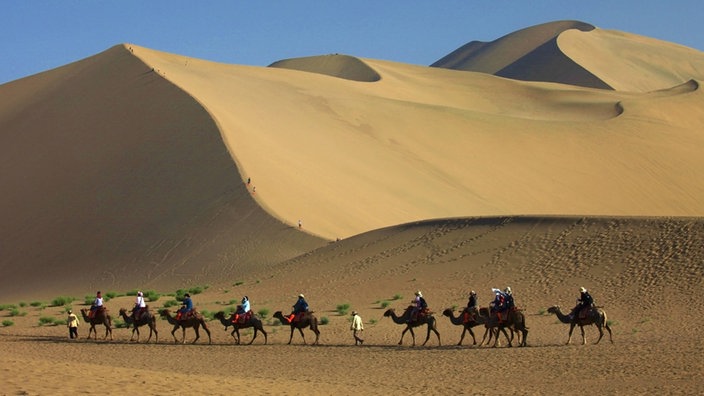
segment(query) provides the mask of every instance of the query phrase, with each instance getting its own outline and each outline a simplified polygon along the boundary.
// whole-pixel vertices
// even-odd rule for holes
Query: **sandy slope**
[[[63,318],[63,307],[19,307],[27,316],[8,317],[5,310],[0,315],[16,324],[0,328],[2,382],[0,393],[17,394],[73,393],[98,388],[106,392],[137,391],[155,394],[183,392],[194,387],[206,394],[226,394],[244,389],[255,394],[406,394],[413,392],[428,394],[583,394],[583,389],[597,389],[606,394],[698,394],[702,384],[702,344],[696,326],[683,326],[691,316],[691,307],[704,303],[703,251],[704,223],[699,219],[575,218],[508,217],[463,219],[425,222],[379,230],[346,239],[289,262],[267,266],[242,278],[242,284],[213,287],[194,297],[199,310],[222,310],[244,293],[252,298],[254,311],[287,309],[298,292],[305,292],[316,313],[330,322],[321,328],[321,346],[302,346],[299,334],[294,335],[294,345],[288,346],[288,330],[265,319],[269,343],[264,346],[261,336],[250,346],[235,346],[220,324],[210,321],[213,345],[173,345],[168,324],[159,321],[160,344],[129,344],[129,330],[116,329],[114,342],[68,341],[64,326],[37,326],[39,316]],[[490,287],[512,286],[518,305],[525,309],[529,329],[528,348],[473,347],[469,338],[458,348],[460,329],[441,316],[438,323],[442,347],[433,336],[425,347],[410,348],[408,334],[402,347],[396,346],[402,328],[382,316],[382,303],[388,300],[391,308],[402,309],[414,291],[421,288],[433,311],[465,304],[467,290],[475,288],[483,305],[490,301]],[[570,308],[581,284],[589,288],[599,304],[604,306],[613,329],[614,345],[604,340],[597,346],[564,345],[568,328],[543,311],[553,303]],[[365,347],[352,347],[348,315],[340,316],[335,307],[344,302],[360,312],[365,322]],[[132,297],[117,297],[106,304],[113,312],[132,303]],[[587,328],[588,343],[596,340],[595,328]],[[159,306],[171,298],[163,296],[151,305]],[[82,324],[80,334],[85,337],[88,329]],[[251,339],[251,332],[243,333],[244,341]],[[186,340],[194,340],[190,330]]]

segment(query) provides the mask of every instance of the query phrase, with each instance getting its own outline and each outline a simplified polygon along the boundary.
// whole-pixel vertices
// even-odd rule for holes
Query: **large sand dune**
[[[492,43],[476,45],[445,60],[490,69],[467,71],[337,55],[294,58],[264,68],[221,64],[130,45],[118,45],[92,57],[0,86],[0,273],[2,371],[1,394],[108,392],[227,394],[244,391],[256,394],[505,394],[580,394],[591,388],[609,394],[700,393],[703,347],[692,312],[704,302],[704,155],[704,109],[702,53],[684,47],[574,22],[558,22],[518,31]],[[155,310],[174,300],[163,292],[203,285],[211,286],[194,296],[200,311],[230,310],[245,293],[265,318],[270,345],[237,348],[218,322],[210,322],[214,345],[174,346],[167,322],[158,320],[160,345],[131,345],[128,330],[115,329],[116,342],[86,341],[87,326],[80,327],[81,340],[67,341],[65,326],[39,326],[40,321],[65,318],[65,307],[48,306],[54,296],[74,296],[73,309],[82,308],[82,297],[101,289],[119,294],[106,304],[113,314],[134,302],[127,290],[154,289],[163,295],[150,303]],[[403,310],[415,290],[422,290],[436,313],[447,307],[462,308],[469,290],[477,289],[483,306],[490,300],[490,288],[511,286],[530,326],[527,349],[456,347],[461,329],[439,316],[442,348],[433,337],[425,348],[396,347],[402,328],[382,316],[384,305]],[[564,347],[568,328],[544,311],[554,303],[570,309],[581,285],[589,288],[609,313],[615,344]],[[305,293],[317,314],[325,318],[320,347],[287,346],[289,331],[269,319],[275,310],[288,311],[298,293]],[[352,349],[348,315],[337,312],[346,303],[365,318],[366,346]],[[517,81],[539,75],[554,75],[569,83]],[[588,328],[588,341],[595,341],[595,329]]]

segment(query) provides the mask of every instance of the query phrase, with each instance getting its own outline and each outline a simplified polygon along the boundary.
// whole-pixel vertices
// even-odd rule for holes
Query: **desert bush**
[[[263,319],[267,318],[268,314],[269,316],[270,310],[267,308],[262,308],[257,311],[257,314]]]
[[[148,290],[144,292],[143,295],[147,301],[148,300],[150,302],[154,302],[158,300],[160,298],[160,294],[153,290]]]
[[[404,297],[400,294],[396,294],[393,296],[393,300],[399,300],[403,298]]]
[[[181,304],[181,302],[177,300],[168,300],[164,302],[163,307],[165,308],[169,308],[175,306],[177,306]]]
[[[368,322],[368,323],[373,325],[377,323],[377,320],[375,319],[370,319]]]
[[[51,306],[64,306],[72,303],[75,299],[76,298],[65,296],[61,296],[54,298],[51,303]]]
[[[20,302],[19,305],[19,307],[26,307],[27,305],[27,303],[25,302]]]
[[[115,328],[129,328],[129,325],[121,319],[113,319],[113,322],[112,322]]]
[[[381,302],[381,308],[387,308],[390,304],[390,302],[385,300]]]
[[[350,307],[350,304],[346,303],[342,304],[338,304],[336,307],[336,311],[337,311],[339,315],[346,315]]]
[[[235,286],[239,286],[245,283],[242,281],[237,281],[232,285]]]
[[[25,316],[21,314],[18,308],[14,307],[9,309],[9,316],[13,317],[20,316]]]
[[[40,326],[45,325],[55,325],[55,322],[57,320],[53,317],[47,316],[41,316],[39,319],[39,324]]]
[[[9,310],[13,308],[16,308],[16,306],[12,304],[3,304],[1,305],[0,306],[0,311],[7,310]]]
[[[321,317],[320,322],[321,325],[327,325],[329,323],[329,319],[326,317]]]
[[[39,307],[43,305],[43,303],[39,301],[34,301],[30,303],[30,306],[35,307]]]
[[[8,327],[14,325],[14,322],[11,320],[3,320],[2,322],[2,326],[4,327]]]

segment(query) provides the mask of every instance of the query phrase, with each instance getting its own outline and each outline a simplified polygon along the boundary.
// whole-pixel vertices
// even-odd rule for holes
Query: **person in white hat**
[[[593,307],[594,301],[592,297],[585,287],[580,287],[580,298],[576,302],[577,304],[571,312],[570,317],[573,320],[577,319],[582,309]]]
[[[298,314],[306,313],[309,309],[309,306],[303,294],[299,294],[297,302],[293,306],[293,310],[291,314],[287,318],[289,323],[292,323]]]
[[[139,291],[138,290],[136,299],[135,304],[132,311],[132,319],[134,320],[138,320],[142,312],[146,307],[146,303],[144,299],[143,292]]]
[[[352,321],[350,329],[353,331],[353,336],[355,340],[355,345],[362,345],[364,341],[359,335],[364,331],[363,322],[357,311],[352,311]]]
[[[410,321],[417,321],[419,313],[427,309],[427,303],[423,297],[422,292],[419,290],[415,292],[415,297],[413,301],[414,307],[411,313]]]

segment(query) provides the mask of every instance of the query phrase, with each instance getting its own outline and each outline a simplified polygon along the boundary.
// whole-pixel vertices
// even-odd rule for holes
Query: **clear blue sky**
[[[337,53],[423,65],[428,65],[471,40],[490,41],[517,30],[538,24],[563,19],[580,20],[601,28],[619,30],[664,40],[704,50],[704,0],[647,1],[643,0],[549,0],[489,0],[421,1],[406,0],[302,1],[269,1],[261,0],[239,1],[150,1],[9,0],[0,2],[0,47],[3,55],[0,64],[0,84],[70,63],[98,53],[114,45],[128,42],[154,49],[224,63],[264,66],[278,60],[295,57]]]

